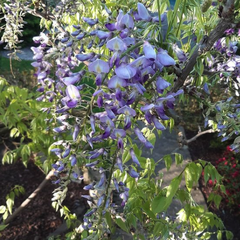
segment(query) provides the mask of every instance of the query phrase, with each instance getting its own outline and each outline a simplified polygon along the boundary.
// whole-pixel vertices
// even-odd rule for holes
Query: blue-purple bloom
[[[79,73],[75,73],[71,75],[71,76],[63,78],[63,82],[68,86],[68,85],[72,85],[76,83],[80,80],[80,74]]]
[[[149,148],[153,148],[153,145],[148,141],[146,139],[143,135],[139,128],[135,128],[134,131],[138,138],[143,144],[144,142],[145,147]]]
[[[115,75],[109,80],[108,85],[108,87],[111,88],[116,88],[114,89],[118,88],[125,87],[127,86],[127,82],[123,79],[119,77],[116,75]]]
[[[85,32],[81,33],[77,36],[76,37],[77,40],[79,40],[83,39],[86,34],[84,33]]]
[[[130,166],[128,171],[129,175],[133,178],[138,178],[139,177],[139,173],[138,173]]]
[[[179,48],[176,44],[173,44],[173,49],[176,54],[178,59],[179,59],[180,62],[185,62],[187,59],[187,57],[184,51]]]
[[[126,50],[127,49],[126,45],[123,41],[123,40],[117,37],[116,37],[112,39],[107,42],[106,46],[109,50],[114,51],[118,51],[122,52]]]
[[[95,55],[95,53],[91,52],[92,53],[84,54],[77,54],[76,57],[79,61],[86,61],[93,58]]]
[[[127,106],[123,106],[123,107],[117,110],[118,114],[125,114],[127,116],[135,116],[136,115],[136,111],[133,109]]]
[[[125,186],[124,191],[124,192],[119,195],[120,197],[123,201],[121,204],[121,206],[125,206],[126,203],[128,199],[129,195],[129,188],[126,188]]]
[[[105,24],[105,27],[110,31],[115,31],[116,29],[116,24],[114,23],[109,23]]]
[[[99,162],[99,160],[89,163],[88,163],[84,166],[88,167],[92,167],[96,166]]]
[[[77,104],[81,98],[80,95],[79,91],[77,87],[73,85],[68,85],[66,89],[66,94],[67,96],[61,100],[66,103],[66,104],[69,108],[73,108],[76,107]]]
[[[110,32],[100,31],[102,30],[97,30],[96,33],[97,36],[100,40],[109,38],[111,35],[111,33]]]
[[[115,177],[113,180],[115,188],[116,188],[117,192],[119,192],[119,186],[117,181]]]
[[[160,77],[158,77],[156,81],[157,92],[162,94],[164,90],[165,89],[171,85],[171,84],[162,78]]]
[[[152,120],[155,126],[158,130],[165,130],[166,129],[159,121],[156,117],[155,115],[154,117],[153,115]]]
[[[104,148],[102,148],[98,150],[93,152],[93,155],[92,153],[90,157],[88,158],[90,159],[94,159],[98,157],[104,153]],[[87,164],[86,165],[87,167]]]
[[[123,149],[123,145],[124,146],[122,138],[124,138],[126,136],[126,132],[122,129],[114,129],[112,135],[111,135],[113,139],[117,139],[117,145],[119,149]]]
[[[124,79],[129,79],[135,76],[136,72],[137,72],[135,68],[129,65],[123,64],[120,65],[120,66],[115,69],[116,75],[121,78]]]
[[[63,132],[67,130],[67,126],[66,125],[62,125],[62,126],[54,128],[53,131],[57,133],[59,133]]]
[[[150,21],[151,19],[151,17],[148,11],[145,6],[141,3],[139,3],[137,4],[138,12],[138,16],[141,20]]]
[[[84,189],[85,190],[89,190],[93,189],[94,184],[92,182],[91,184],[84,186],[83,190]]]
[[[71,166],[75,166],[77,162],[76,155],[74,154],[72,155],[71,155],[69,159],[71,162]]]
[[[170,66],[175,65],[175,60],[170,56],[169,56],[167,51],[160,48],[157,55],[156,61],[158,62],[165,67],[166,67]]]
[[[203,87],[203,90],[206,92],[204,93],[210,94],[209,90],[208,85],[206,82]]]
[[[98,207],[100,207],[103,203],[104,197],[105,199],[105,194],[104,194],[98,199],[97,206]]]
[[[126,14],[121,18],[118,26],[122,28],[128,27],[126,28],[133,29],[134,27],[134,22],[132,17],[128,13]]]
[[[93,72],[99,74],[104,73],[108,73],[110,69],[109,68],[109,64],[106,62],[100,59],[96,59],[96,60],[88,65],[88,68],[90,72]]]
[[[146,41],[145,41],[143,45],[143,51],[146,58],[153,61],[156,59],[156,53],[154,49],[150,43]]]
[[[139,167],[140,165],[140,164],[135,154],[133,149],[131,147],[130,151],[130,154],[132,158],[132,161],[138,165]]]
[[[118,157],[116,161],[116,165],[117,165],[121,172],[123,172],[122,160]]]
[[[73,141],[76,141],[77,137],[79,133],[80,129],[78,124],[76,124],[74,128],[73,135],[72,133]]]
[[[91,26],[94,26],[97,22],[98,24],[98,19],[97,18],[95,19],[91,19],[86,17],[82,17],[83,22],[84,21]]]
[[[105,184],[106,178],[106,176],[104,172],[102,172],[101,175],[101,177],[99,182],[97,186],[98,187],[100,188],[101,187]]]
[[[62,158],[66,158],[70,153],[71,149],[69,145],[64,152],[63,151]]]

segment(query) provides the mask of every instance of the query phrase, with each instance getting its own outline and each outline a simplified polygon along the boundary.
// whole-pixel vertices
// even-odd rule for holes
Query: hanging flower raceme
[[[40,84],[39,91],[44,93],[44,98],[52,101],[53,96],[56,100],[56,106],[54,110],[57,115],[56,119],[59,126],[54,126],[53,130],[57,138],[68,136],[66,141],[51,150],[59,160],[53,165],[60,178],[62,171],[69,173],[69,177],[81,181],[82,177],[78,167],[83,166],[99,173],[97,178],[92,181],[83,189],[92,192],[82,196],[87,199],[91,208],[85,215],[82,225],[84,229],[92,229],[100,212],[104,218],[105,211],[110,213],[115,211],[111,203],[112,190],[116,190],[122,200],[122,206],[126,205],[131,191],[127,188],[129,179],[136,181],[143,176],[139,171],[143,162],[130,139],[131,129],[135,132],[140,144],[149,149],[153,148],[152,143],[148,140],[148,136],[137,127],[135,122],[145,115],[147,122],[154,125],[159,130],[165,130],[164,121],[170,119],[165,114],[165,107],[173,108],[176,96],[181,93],[171,93],[171,85],[167,80],[168,67],[174,65],[175,61],[166,50],[158,49],[151,39],[138,38],[137,26],[150,21],[159,22],[158,16],[150,13],[143,4],[139,3],[137,7],[137,14],[130,11],[126,14],[120,11],[115,22],[110,22],[105,25],[105,30],[94,26],[99,20],[87,18],[82,18],[91,28],[90,32],[82,32],[81,26],[72,26],[76,29],[65,38],[59,39],[61,48],[55,60],[56,66],[55,77],[49,78],[51,67],[44,59],[45,51],[42,47],[34,49],[35,57],[34,67],[38,68],[37,77]],[[95,76],[97,88],[95,89],[87,83],[81,84],[85,77],[92,79],[89,73]],[[75,68],[81,61],[85,63],[84,70],[77,72]],[[136,115],[135,106],[144,105]],[[125,159],[125,150],[129,151],[128,160]],[[45,42],[46,40],[40,38],[35,40]],[[152,98],[154,89],[157,97]],[[108,51],[102,51],[103,44]],[[134,21],[142,21],[136,25]],[[99,47],[99,51],[95,51],[95,47]],[[47,89],[49,85],[52,89]],[[128,164],[124,163],[129,160]]]

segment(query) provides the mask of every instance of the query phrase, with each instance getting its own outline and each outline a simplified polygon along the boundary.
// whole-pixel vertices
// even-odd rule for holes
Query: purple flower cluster
[[[129,194],[129,189],[117,178],[112,179],[113,171],[126,172],[131,177],[137,180],[141,175],[136,171],[141,165],[133,149],[129,150],[132,160],[132,166],[123,164],[122,159],[123,152],[128,143],[127,136],[133,132],[145,148],[154,148],[135,123],[137,116],[144,116],[148,123],[154,125],[157,130],[165,130],[163,122],[169,119],[165,112],[166,107],[172,109],[177,96],[184,91],[171,92],[171,84],[162,77],[168,71],[168,67],[175,65],[175,61],[166,50],[156,46],[149,39],[143,40],[136,37],[136,24],[140,21],[147,22],[151,21],[158,22],[158,18],[151,15],[142,3],[138,3],[137,12],[129,12],[125,14],[120,10],[115,22],[107,22],[104,29],[95,28],[98,19],[82,18],[92,28],[90,33],[83,32],[79,26],[73,26],[76,30],[65,38],[62,38],[58,45],[61,53],[56,49],[47,49],[48,38],[43,34],[33,40],[41,46],[33,48],[35,62],[31,64],[37,68],[36,76],[40,86],[38,90],[44,94],[38,99],[52,102],[54,98],[56,102],[55,110],[57,123],[53,130],[59,139],[63,133],[71,133],[71,139],[63,142],[51,151],[58,157],[58,162],[53,165],[57,174],[70,168],[74,177],[79,178],[76,168],[78,163],[80,149],[83,149],[81,154],[86,160],[81,165],[85,164],[86,167],[98,169],[100,176],[100,180],[85,186],[85,190],[100,189],[101,193],[95,197],[85,196],[90,200],[97,200],[94,208],[85,215],[87,219],[99,208],[108,208],[109,191],[107,196],[105,190],[110,183],[116,189],[123,201],[122,205],[126,204]],[[96,88],[86,108],[82,102],[86,92],[84,85],[80,81],[85,77],[91,78],[95,82]],[[48,55],[55,58],[56,69],[53,76],[52,64],[44,60]],[[107,159],[114,167],[107,178],[108,167],[103,167],[103,160]],[[97,46],[109,50],[109,55],[97,54],[94,50]],[[71,112],[75,109],[85,109],[83,116],[77,117]],[[85,64],[84,70],[75,73],[71,70],[80,64]],[[185,61],[185,54],[175,47],[180,61]],[[146,97],[149,93],[149,86],[154,93],[155,97]],[[87,54],[82,43],[88,41]],[[134,109],[137,105],[141,111],[138,112]]]

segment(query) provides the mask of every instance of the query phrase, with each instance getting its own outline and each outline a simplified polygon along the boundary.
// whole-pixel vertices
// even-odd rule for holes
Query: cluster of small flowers
[[[232,82],[232,84],[235,90],[234,90],[233,94],[235,93],[236,96],[239,96],[240,80],[240,56],[236,54],[238,49],[238,41],[233,41],[227,38],[230,38],[228,37],[223,37],[218,40],[214,45],[214,49],[216,50],[215,54],[211,55],[211,57],[208,62],[208,67],[210,72],[218,72],[219,76],[223,83],[227,83]],[[229,86],[226,90],[230,91]]]
[[[5,21],[4,32],[2,37],[0,43],[6,43],[5,49],[18,49],[17,44],[21,43],[24,40],[19,40],[19,36],[22,36],[22,29],[25,23],[23,19],[24,15],[26,14],[24,10],[29,3],[25,3],[26,5],[20,1],[14,0],[10,0],[12,1],[5,2],[3,7],[5,11],[4,16]]]
[[[86,219],[91,217],[99,208],[108,209],[110,205],[110,191],[105,191],[111,185],[118,192],[124,206],[128,200],[129,190],[121,180],[108,175],[113,175],[113,171],[102,167],[104,162],[99,159],[104,159],[112,164],[112,169],[128,173],[130,177],[138,179],[140,175],[136,169],[141,166],[133,149],[129,149],[132,160],[132,166],[127,166],[122,163],[122,155],[127,142],[127,136],[132,130],[143,145],[147,148],[154,148],[135,123],[136,112],[134,106],[141,103],[140,109],[144,115],[147,122],[154,125],[159,130],[164,130],[165,126],[161,123],[169,118],[165,113],[165,108],[173,108],[176,97],[183,93],[183,89],[173,94],[170,89],[171,84],[160,76],[166,68],[175,65],[175,60],[169,55],[167,51],[160,48],[156,49],[150,40],[143,40],[134,37],[135,30],[135,22],[158,21],[158,17],[151,15],[142,3],[138,3],[137,12],[129,12],[125,14],[120,10],[115,22],[110,22],[105,25],[105,30],[94,29],[89,33],[82,32],[80,26],[73,26],[76,30],[69,36],[62,39],[59,43],[61,54],[56,54],[56,49],[47,49],[48,38],[43,34],[33,40],[41,46],[33,48],[35,62],[31,64],[38,69],[36,74],[40,86],[38,90],[44,94],[37,100],[47,100],[52,102],[55,97],[58,126],[52,130],[58,134],[58,139],[65,132],[71,133],[72,140],[60,140],[53,144],[58,147],[50,150],[60,159],[53,165],[57,175],[66,170],[71,169],[71,174],[76,178],[81,178],[77,170],[77,159],[81,156],[88,159],[85,168],[97,168],[100,174],[99,182],[94,182],[85,187],[86,190],[99,190],[95,196],[83,196],[96,205],[85,215]],[[82,119],[71,115],[73,109],[83,108],[82,99],[85,89],[81,81],[86,76],[95,79],[96,88]],[[55,73],[57,80],[51,78],[52,64],[43,59],[46,54],[54,54],[60,56],[55,60],[57,67]],[[92,52],[94,41],[98,47],[106,47],[110,53],[110,57]],[[112,146],[102,147],[95,147],[105,141],[112,141],[116,147],[116,153],[109,151]],[[152,99],[146,99],[142,96],[148,91],[148,85],[157,92]],[[84,53],[84,44],[82,44],[76,55],[76,46],[86,39],[90,42],[87,46],[89,53]],[[98,23],[97,19],[82,18],[92,29]],[[84,69],[76,73],[70,71],[81,62],[87,64]],[[96,108],[101,112],[96,113]],[[86,220],[89,224],[91,220]]]
[[[221,141],[223,142],[229,140],[235,136],[239,136],[239,123],[238,119],[239,119],[240,108],[240,104],[234,102],[235,99],[232,97],[230,97],[225,100],[220,101],[216,102],[213,106],[212,111],[214,111],[217,117],[217,125],[216,125],[218,132],[218,137],[222,137]],[[236,154],[239,150],[239,144],[235,142],[231,146],[232,149]],[[207,116],[205,119],[205,127],[212,124],[210,118]]]

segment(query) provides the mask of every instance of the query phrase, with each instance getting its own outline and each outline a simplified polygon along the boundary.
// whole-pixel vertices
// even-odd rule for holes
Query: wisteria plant
[[[38,81],[38,92],[42,93],[36,101],[52,103],[42,111],[49,114],[48,128],[54,136],[54,141],[49,147],[49,154],[56,156],[52,167],[54,172],[56,188],[53,194],[52,204],[65,218],[72,231],[66,235],[71,239],[107,239],[108,235],[116,231],[116,225],[136,239],[197,239],[208,239],[213,232],[206,232],[211,227],[216,226],[218,230],[216,234],[220,238],[224,232],[229,240],[232,236],[215,215],[204,210],[203,206],[197,206],[191,196],[191,189],[198,180],[203,169],[207,169],[207,179],[214,175],[221,185],[221,177],[212,165],[201,160],[187,164],[183,172],[172,180],[169,186],[162,188],[161,179],[156,179],[155,172],[156,164],[152,158],[145,158],[141,156],[142,151],[154,149],[155,133],[159,134],[167,128],[172,128],[176,120],[173,109],[180,99],[184,100],[186,95],[190,95],[198,99],[206,120],[206,126],[212,126],[225,137],[231,137],[239,132],[238,118],[239,108],[236,97],[229,99],[230,90],[224,94],[222,103],[211,102],[211,88],[221,80],[231,89],[231,82],[238,87],[239,69],[239,60],[236,40],[239,35],[237,31],[239,1],[229,0],[216,2],[206,1],[202,4],[198,1],[181,1],[177,0],[173,10],[168,0],[139,2],[131,1],[131,8],[124,6],[122,11],[112,2],[84,1],[88,5],[99,9],[92,13],[86,12],[87,16],[79,16],[78,10],[82,9],[81,1],[59,1],[57,5],[49,5],[49,16],[43,16],[45,8],[41,1],[19,2],[17,6],[43,18],[43,22],[48,28],[48,32],[43,32],[33,39],[35,46],[31,48],[34,54],[32,66],[36,68],[35,75]],[[82,182],[84,171],[94,172],[95,177],[83,188],[89,191],[89,195],[81,195],[89,202],[89,208],[81,221],[63,205],[69,182]],[[11,0],[4,4],[7,27],[11,28],[10,19],[22,17],[12,10],[18,1]],[[183,208],[176,217],[168,217],[166,213],[174,197],[183,203]],[[2,39],[10,48],[15,45],[11,43],[17,35],[9,34],[7,28]],[[172,161],[170,154],[162,159],[169,169]],[[182,157],[178,154],[174,154],[176,163],[181,165]],[[187,189],[179,189],[184,174]],[[235,141],[236,150],[240,141]],[[21,30],[13,30],[17,34]]]

